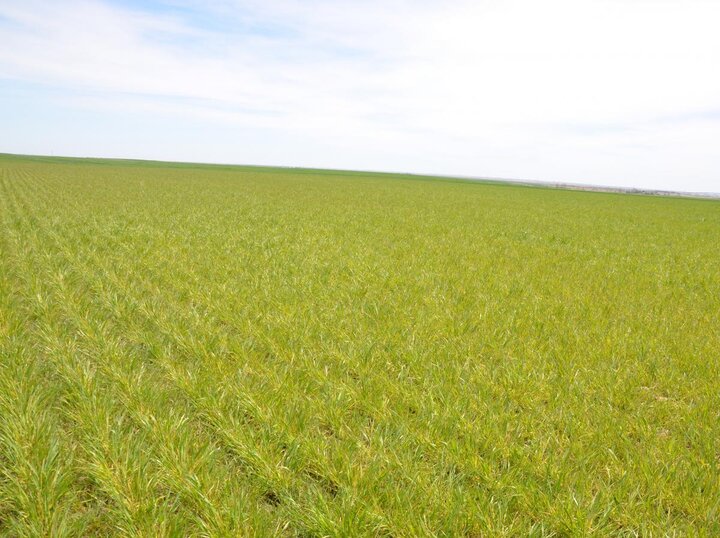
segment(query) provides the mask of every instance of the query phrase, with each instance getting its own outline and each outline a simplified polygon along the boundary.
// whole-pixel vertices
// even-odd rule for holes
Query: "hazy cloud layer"
[[[525,1],[292,1],[70,1],[0,0],[0,111],[6,118],[0,129],[0,151],[119,156],[334,167],[511,177],[720,192],[720,32],[720,3],[712,1],[575,0]]]

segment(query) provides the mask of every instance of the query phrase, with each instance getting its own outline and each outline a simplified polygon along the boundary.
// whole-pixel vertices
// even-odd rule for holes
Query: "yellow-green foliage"
[[[7,157],[0,158],[0,533],[10,536],[349,536],[353,535],[422,536],[719,535],[720,531],[720,202],[714,201],[578,192],[416,177],[274,169]]]

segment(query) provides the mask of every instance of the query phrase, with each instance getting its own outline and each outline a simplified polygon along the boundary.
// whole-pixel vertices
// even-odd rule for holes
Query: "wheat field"
[[[0,534],[7,536],[645,536],[720,535],[720,201],[573,191],[426,177],[292,169],[3,156],[0,160]]]

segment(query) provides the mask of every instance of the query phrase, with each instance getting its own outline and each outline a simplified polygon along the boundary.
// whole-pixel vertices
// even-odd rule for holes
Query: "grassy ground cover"
[[[4,157],[0,157],[0,533],[10,536],[435,536],[720,535],[720,201],[569,191],[395,175],[114,161]]]

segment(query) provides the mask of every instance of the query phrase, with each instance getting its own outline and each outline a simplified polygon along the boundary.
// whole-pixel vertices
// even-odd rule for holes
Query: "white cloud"
[[[720,134],[720,32],[716,32],[720,3],[700,0],[580,0],[436,1],[224,0],[213,2],[175,0],[144,10],[95,0],[44,2],[33,0],[0,0],[0,77],[74,91],[76,95],[62,98],[68,106],[89,107],[96,111],[121,109],[237,126],[247,133],[259,128],[298,138],[306,156],[297,161],[298,148],[268,147],[256,154],[271,163],[454,173],[720,191],[720,160],[713,143]],[[217,158],[224,141],[204,137],[208,155]],[[221,160],[238,161],[230,145]],[[165,157],[185,159],[179,152]]]

